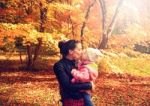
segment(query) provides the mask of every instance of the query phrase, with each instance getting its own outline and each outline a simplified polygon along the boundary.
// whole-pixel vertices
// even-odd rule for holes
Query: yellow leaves
[[[23,37],[23,44],[26,45],[34,44],[38,44],[38,42],[37,38],[39,38],[40,37],[37,31],[35,30],[30,30],[28,34],[27,35]]]
[[[67,39],[64,34],[59,33],[55,32],[56,33],[41,33],[42,37],[41,35],[42,41],[42,45],[46,47],[51,50],[54,50],[55,52],[59,51],[58,46],[58,42],[61,40],[67,40]]]
[[[51,3],[53,4],[49,4],[48,7],[48,11],[47,16],[48,20],[55,21],[57,20],[54,20],[61,17],[61,20],[67,20],[65,19],[66,17],[67,16],[71,13],[69,12],[73,10],[73,7],[71,5],[65,4],[55,3]]]
[[[5,43],[14,42],[16,37],[25,37],[27,35],[33,36],[29,34],[29,31],[34,28],[31,24],[15,24],[1,23],[0,25],[1,29],[0,36],[1,34],[0,38],[2,39],[7,38],[7,41],[2,41]]]
[[[61,41],[64,40],[70,40],[67,38],[66,37],[64,34],[58,34],[59,37],[60,35],[60,39]]]
[[[7,43],[11,42],[14,43],[16,38],[16,37],[20,37],[23,38],[23,42],[21,43],[25,46],[30,45],[37,45],[39,43],[38,39],[40,38],[42,41],[42,47],[46,47],[46,49],[56,51],[57,53],[58,49],[58,42],[61,40],[66,40],[66,36],[57,30],[54,30],[53,33],[48,33],[44,32],[44,33],[39,32],[30,24],[13,24],[1,23],[0,26],[1,30],[0,28],[0,44],[1,46],[5,44],[3,43]],[[5,38],[6,36],[6,38],[5,42],[2,40]]]
[[[73,0],[72,3],[72,5],[76,6],[74,7],[80,8],[80,7],[83,3],[85,1],[81,0]]]
[[[7,31],[16,30],[21,30],[26,31],[24,30],[34,29],[34,27],[30,24],[16,24],[4,23],[0,23],[0,28],[3,28],[3,30],[9,30]]]
[[[63,3],[51,3],[48,5],[47,22],[45,24],[45,28],[47,29],[51,29],[49,30],[53,33],[62,33],[69,37],[71,35],[73,35],[73,31],[74,29],[74,34],[75,36],[76,32],[80,30],[80,26],[84,20],[84,15],[82,11],[78,5],[83,4],[78,1],[72,1],[72,3],[71,4]]]
[[[8,30],[11,29],[11,30],[16,29],[17,26],[12,24],[12,25],[6,23],[2,23],[1,25],[3,28]]]
[[[79,7],[75,5],[71,5],[64,3],[52,3],[48,5],[48,14],[47,14],[49,19],[50,16],[50,18],[55,15],[61,15],[61,19],[62,18],[69,15],[73,14],[74,12],[78,13],[80,12],[76,12],[80,10],[80,8]]]
[[[41,36],[42,34],[41,38],[42,38],[43,45],[50,46],[50,44],[54,44],[55,41],[54,40],[52,36],[52,34],[48,33],[42,33]]]
[[[63,3],[51,3],[53,4],[49,4],[48,9],[51,10],[55,10],[60,12],[64,12],[68,10],[71,11],[69,10],[73,10],[73,7],[70,5],[65,3],[61,4]]]

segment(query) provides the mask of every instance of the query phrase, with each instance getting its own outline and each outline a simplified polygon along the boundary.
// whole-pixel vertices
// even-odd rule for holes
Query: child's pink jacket
[[[71,73],[72,73],[73,77],[74,78],[70,81],[73,83],[78,82],[84,82],[82,83],[87,82],[95,81],[95,80],[98,76],[98,67],[96,63],[92,62],[83,62],[85,63],[78,64],[78,69],[73,69]]]

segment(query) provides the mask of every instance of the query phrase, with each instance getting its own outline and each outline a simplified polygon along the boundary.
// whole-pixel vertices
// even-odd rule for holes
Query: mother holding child
[[[70,40],[66,41],[63,41],[59,42],[59,45],[60,53],[62,56],[62,57],[59,61],[55,63],[53,68],[54,70],[54,72],[59,83],[59,87],[60,91],[61,99],[63,106],[94,106],[91,100],[91,91],[94,90],[95,85],[94,85],[93,81],[94,82],[98,75],[98,65],[96,64],[96,60],[97,62],[99,56],[101,56],[101,52],[97,49],[91,48],[89,48],[82,50],[82,47],[80,42],[76,40]]]

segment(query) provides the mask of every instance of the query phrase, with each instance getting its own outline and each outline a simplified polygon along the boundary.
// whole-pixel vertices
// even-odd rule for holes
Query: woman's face
[[[84,49],[81,55],[81,61],[88,61],[89,60],[87,54],[85,50]]]
[[[71,50],[69,51],[70,57],[71,55],[74,60],[79,60],[81,56],[82,50],[82,48],[81,43],[77,43],[76,46],[77,47],[73,50]]]

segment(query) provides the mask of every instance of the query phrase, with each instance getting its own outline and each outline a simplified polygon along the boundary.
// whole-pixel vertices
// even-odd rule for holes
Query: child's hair
[[[90,61],[96,62],[98,60],[99,56],[102,56],[102,52],[101,54],[100,50],[92,48],[88,48],[84,50],[84,54],[86,54],[88,58],[89,62]]]
[[[61,55],[64,57],[65,57],[69,54],[69,50],[74,50],[75,49],[77,44],[80,43],[78,40],[69,40],[67,41],[60,41],[58,45],[58,46],[60,50]]]

